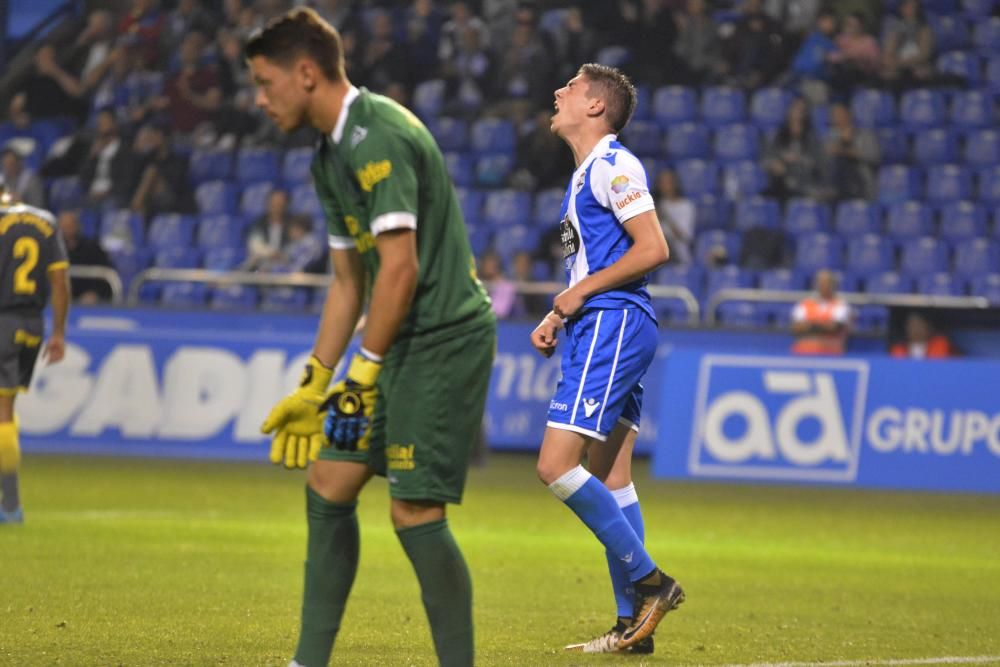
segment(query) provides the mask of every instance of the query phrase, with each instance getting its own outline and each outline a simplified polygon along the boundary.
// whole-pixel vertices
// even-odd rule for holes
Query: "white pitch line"
[[[994,656],[970,656],[964,657],[952,656],[929,658],[878,660],[880,659],[819,662],[793,662],[730,664],[723,667],[864,667],[868,666],[877,667],[900,667],[922,665],[979,664],[993,664],[1000,665],[1000,655]]]

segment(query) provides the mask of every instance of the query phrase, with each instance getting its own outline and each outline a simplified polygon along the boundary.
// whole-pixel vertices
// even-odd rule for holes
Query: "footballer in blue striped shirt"
[[[616,139],[636,109],[636,90],[627,77],[615,68],[586,63],[566,85],[556,91],[551,130],[571,147],[577,165],[561,205],[560,229],[568,288],[555,297],[553,308],[531,334],[532,345],[546,357],[554,353],[562,330],[562,376],[552,400],[537,467],[539,478],[581,519],[605,547],[619,616],[612,629],[586,642],[565,647],[573,651],[652,653],[654,630],[665,614],[683,601],[684,594],[678,583],[659,568],[644,548],[644,525],[631,474],[631,457],[640,424],[642,389],[640,382],[656,352],[658,340],[656,318],[646,286],[650,273],[667,261],[669,251],[660,226],[642,163]],[[586,453],[589,471],[580,464]]]

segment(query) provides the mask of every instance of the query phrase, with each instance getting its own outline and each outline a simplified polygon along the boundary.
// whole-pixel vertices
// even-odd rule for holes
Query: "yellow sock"
[[[18,434],[16,422],[5,422],[0,424],[0,474],[13,474],[17,472],[19,467],[21,458],[20,451]]]

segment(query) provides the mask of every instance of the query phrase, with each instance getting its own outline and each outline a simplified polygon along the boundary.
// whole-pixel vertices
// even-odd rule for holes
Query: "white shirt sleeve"
[[[590,186],[594,196],[599,203],[613,212],[620,224],[646,211],[655,210],[655,203],[649,191],[646,174],[641,162],[634,156],[624,151],[616,150],[603,157],[596,158],[590,174]]]

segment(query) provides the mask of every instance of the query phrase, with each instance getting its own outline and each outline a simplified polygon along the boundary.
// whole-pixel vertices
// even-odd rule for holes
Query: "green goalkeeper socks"
[[[472,584],[464,558],[450,531],[446,519],[398,530],[397,535],[416,572],[422,590],[422,599],[429,621],[434,642],[441,667],[472,667],[473,660]]]
[[[296,662],[307,667],[324,667],[328,664],[333,645],[358,566],[360,539],[355,503],[337,503],[328,501],[307,486],[307,501],[308,541],[301,628],[298,646],[295,657]]]

